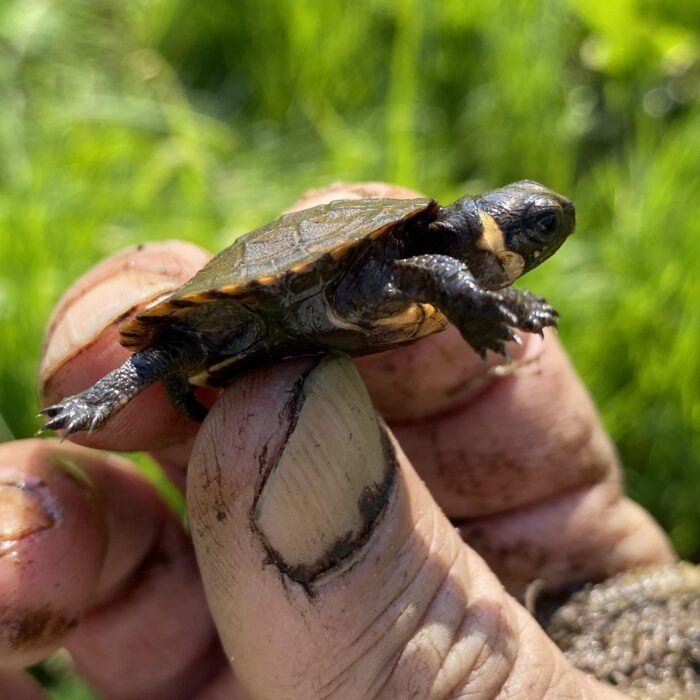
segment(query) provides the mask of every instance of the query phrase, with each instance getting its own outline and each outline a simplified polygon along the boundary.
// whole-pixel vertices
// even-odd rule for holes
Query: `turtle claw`
[[[109,415],[104,410],[100,410],[96,412],[89,424],[88,429],[88,436],[92,434],[93,431],[101,427],[106,421]]]
[[[51,430],[57,430],[63,427],[62,422],[60,418],[54,419],[46,422],[38,429],[38,434]]]
[[[55,404],[41,409],[37,416],[38,417],[47,416],[52,417],[57,415],[61,410],[61,403]]]
[[[558,314],[554,308],[547,304],[545,300],[528,292],[522,292],[510,288],[502,291],[482,293],[481,300],[482,304],[479,315],[466,318],[463,324],[457,323],[465,338],[484,360],[487,349],[510,360],[506,344],[511,342],[520,345],[524,342],[516,330],[543,335],[543,329],[548,326],[556,327]]]
[[[87,429],[91,432],[95,429],[100,427],[106,422],[109,412],[104,405],[91,403],[79,394],[67,398],[58,403],[41,410],[40,415],[48,416],[50,420],[46,421],[38,432],[62,430],[62,438],[64,439],[76,432]]]
[[[542,337],[544,328],[549,327],[557,328],[559,313],[542,298],[527,291],[517,291],[513,287],[501,292],[503,299],[502,303],[517,317],[517,322],[511,325],[529,333],[536,333]]]
[[[84,421],[80,418],[76,418],[71,421],[63,428],[63,432],[62,437],[64,439],[68,438],[71,434],[80,430],[84,427],[83,423]]]

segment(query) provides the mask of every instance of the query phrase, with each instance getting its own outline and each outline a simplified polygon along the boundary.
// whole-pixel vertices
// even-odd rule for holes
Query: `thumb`
[[[620,697],[574,670],[524,610],[509,596],[476,553],[466,547],[375,414],[359,376],[348,359],[329,356],[319,360],[297,360],[251,373],[235,382],[215,406],[199,434],[190,465],[188,492],[192,532],[211,610],[226,651],[243,686],[256,698],[443,698],[464,693],[473,698],[494,698],[508,688],[531,697]]]

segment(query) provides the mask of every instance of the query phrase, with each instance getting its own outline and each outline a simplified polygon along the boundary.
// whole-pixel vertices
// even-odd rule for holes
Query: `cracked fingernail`
[[[16,541],[40,530],[50,528],[54,523],[54,518],[45,508],[39,495],[29,487],[21,484],[0,484],[0,542]]]
[[[291,429],[283,449],[268,471],[253,508],[252,520],[272,560],[287,576],[306,586],[329,570],[334,569],[360,548],[370,535],[386,505],[394,479],[395,464],[389,441],[380,425],[363,383],[349,358],[327,356],[297,385]]]

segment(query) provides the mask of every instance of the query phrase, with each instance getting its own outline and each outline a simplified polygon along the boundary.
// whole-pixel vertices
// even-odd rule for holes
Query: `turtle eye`
[[[538,212],[534,218],[532,229],[533,239],[543,242],[548,242],[556,234],[560,227],[561,219],[561,212],[557,209],[549,208]]]

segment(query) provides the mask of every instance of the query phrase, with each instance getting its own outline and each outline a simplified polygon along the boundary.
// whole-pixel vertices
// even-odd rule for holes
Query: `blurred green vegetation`
[[[469,3],[459,0],[379,0],[321,3],[310,0],[209,0],[205,3],[168,0],[128,3],[105,0],[4,0],[0,7],[0,432],[27,437],[36,429],[34,380],[43,329],[53,303],[75,278],[104,255],[132,243],[177,236],[218,250],[238,235],[272,218],[307,188],[338,180],[382,179],[410,186],[444,200],[520,178],[534,178],[573,197],[579,210],[579,232],[552,261],[528,278],[527,286],[547,295],[562,313],[561,335],[598,404],[623,458],[631,494],[657,515],[683,556],[700,560],[700,4],[695,0],[563,0]]]

